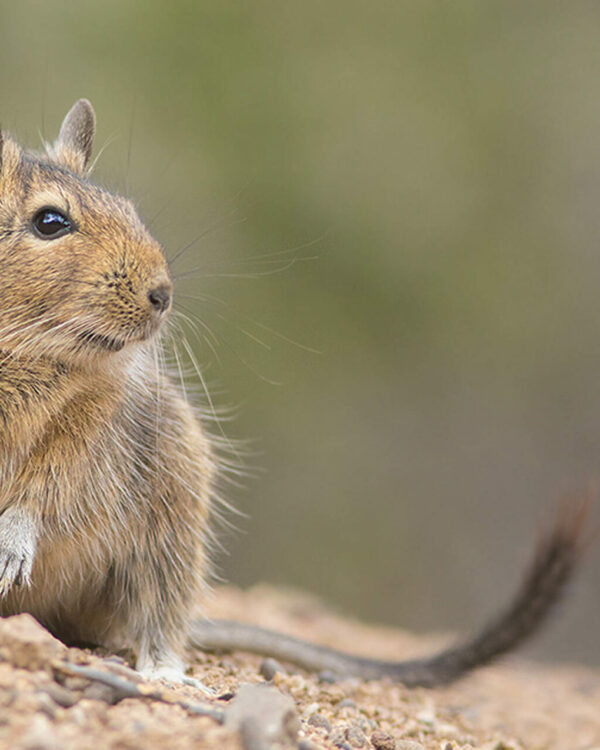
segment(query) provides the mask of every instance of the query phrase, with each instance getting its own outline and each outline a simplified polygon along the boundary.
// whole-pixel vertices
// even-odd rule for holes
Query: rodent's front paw
[[[0,597],[4,597],[13,585],[29,584],[33,565],[37,536],[34,523],[24,512],[18,509],[8,508],[0,517]]]
[[[2,546],[0,549],[0,597],[5,596],[13,584],[20,585],[29,583],[33,564],[33,555],[27,551],[22,549],[12,549]]]

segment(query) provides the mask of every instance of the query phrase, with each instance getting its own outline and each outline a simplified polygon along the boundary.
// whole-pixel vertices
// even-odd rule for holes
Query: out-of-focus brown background
[[[97,180],[132,196],[171,257],[192,242],[173,265],[177,275],[181,321],[217,408],[233,405],[238,416],[223,426],[228,437],[249,441],[247,463],[257,474],[225,492],[246,517],[232,518],[241,531],[221,534],[230,556],[218,555],[222,575],[243,585],[262,580],[308,588],[351,614],[419,629],[467,629],[481,622],[515,586],[538,526],[553,513],[562,494],[596,479],[600,463],[600,8],[597,3],[421,1],[407,2],[203,2],[23,0],[4,5],[0,22],[0,121],[31,146],[54,138],[66,109],[81,95],[91,98],[99,115]],[[529,652],[550,657],[600,662],[600,555],[594,550],[561,616]],[[190,362],[180,337],[180,357]]]

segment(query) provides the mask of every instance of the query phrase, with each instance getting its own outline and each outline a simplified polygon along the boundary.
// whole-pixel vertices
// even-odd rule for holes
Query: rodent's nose
[[[172,294],[170,285],[163,284],[152,289],[148,292],[147,296],[150,303],[156,312],[160,314],[164,313],[170,306]]]

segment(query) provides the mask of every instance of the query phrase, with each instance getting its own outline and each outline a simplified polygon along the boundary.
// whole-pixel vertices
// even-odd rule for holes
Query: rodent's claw
[[[0,517],[0,597],[4,597],[13,585],[28,585],[30,581],[35,551],[36,541],[35,528],[27,516],[18,508],[9,508]]]
[[[18,586],[28,584],[30,580],[33,558],[28,556],[22,552],[17,552],[4,548],[0,548],[0,588],[0,596],[5,596],[13,584]]]
[[[14,584],[19,586],[23,585],[26,581],[26,577],[24,572],[25,560],[22,558],[17,575],[15,578]]]

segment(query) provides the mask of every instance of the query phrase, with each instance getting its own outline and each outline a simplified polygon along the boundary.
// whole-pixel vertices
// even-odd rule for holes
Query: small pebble
[[[349,698],[345,698],[338,704],[338,708],[356,708],[356,704],[355,701]]]
[[[377,729],[371,736],[371,743],[376,750],[396,750],[396,742],[392,736],[385,732]]]
[[[329,670],[323,670],[318,674],[318,678],[319,682],[323,683],[332,684],[337,683],[338,679],[335,673]]]
[[[357,726],[350,726],[346,731],[346,738],[351,746],[355,748],[361,748],[365,746],[367,742],[367,738],[363,731]]]
[[[457,735],[459,731],[457,727],[451,724],[445,723],[440,723],[436,726],[436,730],[439,735],[453,736]]]
[[[54,719],[56,718],[57,708],[56,704],[47,693],[43,692],[39,692],[36,696],[38,700],[38,710],[46,714],[49,718]]]
[[[309,740],[305,739],[303,739],[299,741],[298,746],[298,750],[317,750],[316,746]]]
[[[346,727],[337,726],[331,731],[329,735],[329,740],[337,747],[343,747],[344,744],[346,744]]]
[[[401,740],[396,743],[396,750],[426,750],[420,743],[410,740]]]
[[[272,681],[276,674],[285,674],[286,672],[279,662],[272,658],[265,658],[260,665],[259,672],[264,679],[268,681]]]
[[[356,724],[366,733],[371,733],[377,730],[377,726],[376,722],[370,719],[365,716],[358,716]]]
[[[116,692],[112,687],[99,683],[91,683],[83,692],[83,697],[84,697],[90,700],[102,701],[111,705],[116,702]]]
[[[416,719],[420,722],[426,724],[430,726],[434,726],[437,720],[435,715],[433,711],[429,709],[425,709],[416,714]]]
[[[324,699],[325,701],[335,705],[339,704],[346,696],[342,688],[337,685],[330,685],[323,691],[323,695],[322,700]]]
[[[320,708],[320,703],[318,702],[314,702],[309,704],[304,708],[303,713],[305,716],[309,716],[313,714],[318,712]]]
[[[315,727],[320,728],[324,728],[329,732],[331,729],[331,724],[327,718],[319,714],[312,714],[308,719],[308,724]]]
[[[79,700],[78,696],[69,690],[56,683],[50,683],[44,688],[47,693],[55,703],[64,708],[70,708]]]

